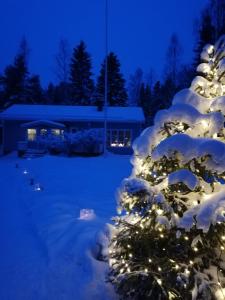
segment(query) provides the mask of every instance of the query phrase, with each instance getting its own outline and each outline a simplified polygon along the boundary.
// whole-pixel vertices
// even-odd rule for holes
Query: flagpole
[[[104,133],[103,152],[105,156],[107,152],[107,112],[108,106],[107,108],[108,102],[108,62],[108,0],[105,0],[105,84],[104,103]]]

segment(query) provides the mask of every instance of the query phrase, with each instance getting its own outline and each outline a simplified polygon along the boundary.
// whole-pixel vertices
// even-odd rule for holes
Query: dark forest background
[[[208,4],[202,12],[199,18],[193,25],[193,31],[195,35],[195,43],[193,47],[193,61],[188,64],[181,64],[183,49],[178,36],[175,32],[171,37],[170,42],[166,51],[163,73],[158,80],[153,69],[149,70],[148,74],[144,74],[143,70],[137,67],[135,73],[130,75],[126,83],[120,67],[121,63],[116,53],[110,52],[108,56],[108,104],[111,106],[140,106],[143,108],[148,125],[152,123],[155,113],[160,109],[167,108],[171,103],[172,98],[177,91],[189,86],[193,78],[196,74],[196,68],[200,61],[200,54],[203,47],[207,44],[214,43],[219,36],[225,33],[225,0],[209,0]],[[99,74],[93,74],[92,69],[92,57],[88,50],[86,43],[82,41],[71,50],[68,42],[65,38],[60,40],[55,58],[55,68],[54,72],[57,77],[57,84],[50,83],[47,88],[43,88],[41,84],[40,76],[31,72],[28,67],[30,48],[25,36],[22,40],[19,48],[12,64],[8,65],[0,76],[0,109],[3,109],[13,104],[43,104],[66,105],[103,105],[104,95],[105,59],[103,59]]]

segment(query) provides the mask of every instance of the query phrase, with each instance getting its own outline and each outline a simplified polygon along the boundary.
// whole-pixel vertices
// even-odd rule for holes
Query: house
[[[3,152],[7,153],[18,149],[18,145],[22,143],[28,143],[31,149],[38,137],[50,134],[61,137],[66,133],[73,133],[87,129],[95,128],[97,129],[104,128],[104,121],[106,115],[107,123],[107,149],[115,153],[124,154],[132,153],[131,145],[134,140],[142,131],[145,120],[142,108],[138,107],[108,107],[106,112],[102,109],[96,106],[74,106],[52,105],[24,105],[16,104],[8,108],[0,114],[0,123],[2,123],[3,134],[2,135],[2,144]]]

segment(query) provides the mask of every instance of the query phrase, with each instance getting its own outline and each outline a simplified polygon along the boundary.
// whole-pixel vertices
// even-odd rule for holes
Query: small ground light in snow
[[[25,175],[29,173],[28,172],[26,169],[23,171],[23,175],[24,173]]]
[[[79,219],[82,220],[91,220],[95,218],[96,216],[93,209],[81,209],[80,211],[80,215]]]
[[[35,184],[34,190],[37,191],[41,191],[42,189],[43,188],[39,185],[41,184]]]

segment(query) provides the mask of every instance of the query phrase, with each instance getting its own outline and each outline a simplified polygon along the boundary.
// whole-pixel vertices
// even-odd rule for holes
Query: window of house
[[[40,135],[42,136],[46,136],[48,132],[47,129],[42,128],[41,130],[40,128]]]
[[[121,129],[117,130],[108,130],[107,133],[107,140],[108,146],[113,147],[130,147],[131,145],[131,130],[124,129]]]
[[[52,129],[51,132],[53,135],[58,136],[61,134],[61,130],[59,129]]]
[[[27,135],[28,141],[34,141],[36,138],[37,134],[37,130],[33,128],[29,128],[31,129],[27,129]]]

